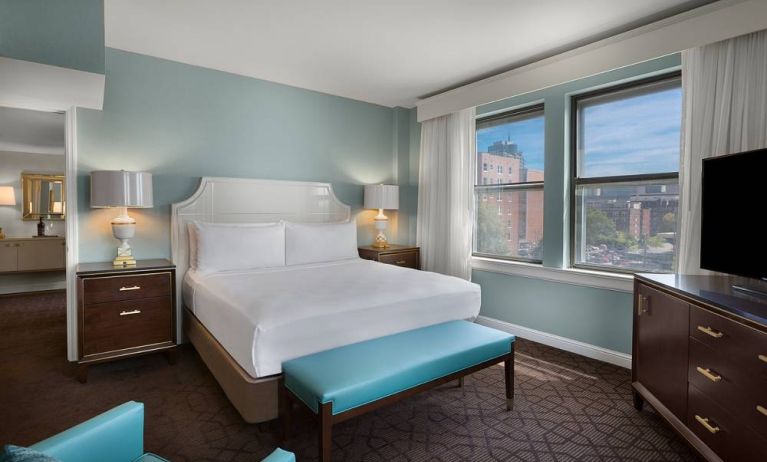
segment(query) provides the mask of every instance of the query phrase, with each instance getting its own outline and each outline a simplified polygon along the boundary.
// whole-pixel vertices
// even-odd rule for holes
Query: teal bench
[[[514,335],[466,321],[452,321],[332,349],[284,362],[280,396],[285,438],[289,435],[292,407],[296,399],[304,404],[318,417],[320,429],[319,442],[320,457],[323,462],[330,462],[332,440],[331,431],[333,425],[420,392],[457,379],[461,380],[465,376],[503,361],[505,366],[506,404],[508,411],[513,407],[514,369]]]

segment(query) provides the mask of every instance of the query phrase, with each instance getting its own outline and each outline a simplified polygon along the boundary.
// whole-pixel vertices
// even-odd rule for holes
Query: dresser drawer
[[[130,300],[84,305],[82,314],[83,320],[81,337],[84,356],[124,349],[174,341],[172,317],[173,313],[172,299],[169,295],[150,299]]]
[[[83,303],[87,305],[111,301],[132,300],[170,295],[172,287],[171,273],[167,272],[135,275],[115,276],[88,278],[84,280]]]
[[[690,383],[688,393],[689,400],[688,405],[687,426],[710,448],[725,461],[742,462],[764,462],[767,449],[767,441],[743,425],[729,413],[723,409]]]
[[[691,304],[690,319],[690,337],[691,337],[712,348],[730,360],[735,362],[751,376],[758,376],[767,383],[767,334],[714,313],[695,306]]]
[[[391,264],[399,266],[411,268],[418,269],[418,252],[401,252],[399,253],[383,254],[379,256],[379,261],[383,263]]]
[[[709,398],[716,402],[730,413],[737,416],[741,422],[767,439],[767,415],[761,413],[759,406],[767,411],[767,383],[742,368],[737,364],[715,350],[708,347],[695,339],[690,339],[689,351],[690,357],[688,372],[688,381]]]

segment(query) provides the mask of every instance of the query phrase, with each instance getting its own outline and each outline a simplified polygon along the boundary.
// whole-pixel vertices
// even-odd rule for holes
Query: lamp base
[[[113,267],[121,267],[136,266],[137,262],[132,256],[117,256],[113,261]]]
[[[377,234],[373,243],[372,246],[376,248],[385,248],[389,247],[388,241],[382,230],[380,230],[378,234]]]

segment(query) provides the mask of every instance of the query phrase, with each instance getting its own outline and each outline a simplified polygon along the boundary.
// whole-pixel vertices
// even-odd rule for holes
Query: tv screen
[[[767,230],[764,226],[767,194],[767,149],[703,159],[702,173],[701,267],[710,270],[748,277],[763,279],[767,278]]]

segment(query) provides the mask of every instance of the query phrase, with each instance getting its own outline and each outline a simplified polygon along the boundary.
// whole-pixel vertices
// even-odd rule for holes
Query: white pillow
[[[197,269],[202,272],[211,272],[285,266],[285,227],[283,223],[223,224],[219,224],[195,222],[197,241]]]
[[[189,261],[189,267],[192,269],[197,269],[197,248],[198,246],[197,229],[196,223],[188,223],[187,226],[188,232],[189,254],[188,253]]]
[[[357,245],[357,227],[354,221],[338,223],[285,223],[285,265],[294,265],[321,262],[326,262],[359,257]]]

